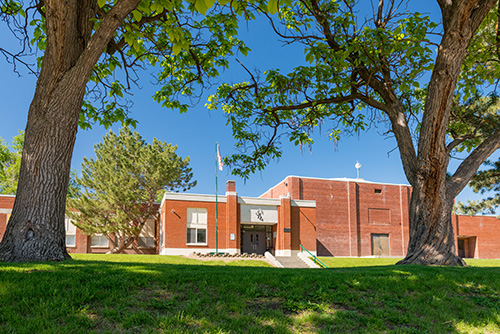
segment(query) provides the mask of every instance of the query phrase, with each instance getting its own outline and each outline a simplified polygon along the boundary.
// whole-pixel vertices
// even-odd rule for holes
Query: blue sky
[[[317,131],[314,136],[315,143],[310,149],[306,147],[301,149],[284,140],[284,154],[280,160],[272,161],[264,171],[250,176],[246,182],[231,174],[227,166],[218,174],[219,184],[219,194],[224,194],[226,180],[235,180],[238,193],[243,196],[259,196],[289,175],[327,178],[346,177],[356,178],[355,162],[359,161],[362,165],[359,176],[366,180],[387,183],[407,184],[394,139],[380,135],[386,128],[382,125],[380,129],[374,129],[351,136],[346,136],[336,145],[328,139],[329,124],[325,124],[322,131]],[[195,178],[199,184],[188,192],[195,193],[215,193],[215,143],[219,141],[222,156],[236,153],[230,127],[226,127],[224,118],[221,111],[208,111],[204,105],[204,100],[184,114],[163,108],[151,98],[157,88],[151,84],[153,79],[147,70],[141,77],[140,88],[133,88],[133,99],[132,116],[140,122],[136,129],[148,142],[154,137],[164,141],[178,145],[178,153],[182,156],[190,156]],[[22,70],[20,77],[12,71],[12,66],[1,58],[0,63],[0,89],[1,109],[0,136],[8,142],[21,129],[25,128],[28,108],[34,93],[36,78]],[[303,61],[303,52],[289,47],[284,47],[270,34],[266,23],[261,22],[257,24],[250,24],[242,30],[244,38],[253,51],[246,58],[240,57],[248,68],[263,70],[273,68],[289,69]],[[93,145],[100,141],[107,130],[96,124],[92,130],[79,130],[72,161],[72,168],[79,170],[83,157],[93,157]],[[224,73],[223,80],[230,82],[236,82],[247,79],[240,67],[235,65]],[[0,30],[4,39],[2,47],[16,48],[16,40],[7,40],[7,32],[3,23]],[[457,199],[461,200],[480,197],[466,188]],[[120,126],[116,125],[112,129],[116,131]]]

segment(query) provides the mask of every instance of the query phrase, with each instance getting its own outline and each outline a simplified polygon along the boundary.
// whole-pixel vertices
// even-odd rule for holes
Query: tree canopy
[[[487,157],[500,147],[500,131],[497,108],[492,114],[475,107],[498,77],[498,11],[492,9],[496,1],[436,1],[441,10],[441,25],[421,13],[428,10],[423,3],[412,4],[422,10],[410,10],[404,1],[380,0],[370,13],[364,1],[299,0],[279,2],[279,17],[265,13],[275,34],[286,43],[302,46],[306,63],[285,74],[279,69],[267,69],[263,76],[248,71],[249,80],[232,85],[224,83],[210,99],[210,108],[223,107],[241,151],[228,158],[227,162],[235,166],[234,172],[247,178],[250,173],[263,169],[269,160],[281,156],[281,139],[286,138],[297,145],[312,145],[311,131],[327,122],[331,125],[331,137],[337,141],[344,132],[363,130],[372,120],[386,122],[389,134],[395,137],[406,177],[413,188],[410,206],[410,240],[407,257],[399,263],[444,264],[456,265],[465,263],[456,256],[451,215],[453,200],[464,187]],[[457,151],[469,153],[456,170],[447,178],[450,155]]]
[[[136,125],[136,120],[129,114],[133,103],[131,96],[127,95],[131,87],[139,84],[141,76],[146,68],[154,68],[154,79],[159,85],[159,89],[153,98],[167,108],[173,108],[185,112],[192,103],[196,103],[205,89],[211,85],[210,79],[216,78],[221,70],[228,68],[230,56],[238,52],[246,55],[250,49],[237,36],[239,23],[237,17],[254,18],[253,14],[245,9],[246,3],[254,3],[254,0],[241,2],[205,0],[188,1],[138,0],[123,2],[137,3],[121,25],[116,30],[99,58],[90,75],[78,123],[82,129],[90,129],[95,122],[108,127],[120,121],[123,125]],[[26,66],[30,72],[38,75],[43,66],[43,60],[47,47],[47,20],[44,1],[33,1],[31,4],[10,0],[2,2],[0,15],[23,45],[22,51],[8,50],[0,47],[0,51],[14,66],[14,70],[18,71],[20,66]],[[87,17],[93,24],[78,33],[90,36],[96,34],[98,26],[110,16],[111,11],[117,9],[119,1],[98,0],[89,2],[85,8],[95,12],[95,17]],[[33,54],[26,51],[35,51],[38,56],[35,67],[24,60]]]
[[[85,159],[82,165],[82,178],[77,177],[76,182],[81,188],[81,196],[68,200],[67,207],[67,213],[73,220],[75,225],[87,235],[101,234],[105,236],[113,246],[112,253],[120,253],[136,240],[147,221],[151,217],[155,219],[159,216],[158,209],[155,205],[158,194],[161,190],[172,191],[186,190],[194,186],[197,182],[191,181],[193,174],[188,166],[189,158],[181,158],[176,153],[177,147],[155,139],[149,144],[136,132],[132,132],[128,126],[120,130],[118,135],[111,131],[103,137],[103,141],[95,146],[95,158]]]

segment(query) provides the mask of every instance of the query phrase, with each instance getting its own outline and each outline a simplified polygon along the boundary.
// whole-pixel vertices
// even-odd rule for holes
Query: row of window
[[[187,235],[186,244],[207,244],[207,212],[206,208],[187,208]],[[153,248],[154,246],[155,224],[154,219],[148,220],[140,234],[138,240],[138,247]],[[76,227],[72,224],[70,218],[65,218],[66,242],[67,247],[76,247]],[[105,248],[109,247],[109,241],[104,235],[95,235],[91,237],[91,247],[101,247]]]
[[[149,219],[146,223],[139,235],[137,242],[139,247],[144,248],[154,248],[155,223],[154,219]],[[70,218],[65,218],[66,242],[66,247],[76,247],[76,228],[71,222]],[[109,248],[109,242],[107,238],[103,235],[95,235],[91,237],[91,247],[102,248]]]

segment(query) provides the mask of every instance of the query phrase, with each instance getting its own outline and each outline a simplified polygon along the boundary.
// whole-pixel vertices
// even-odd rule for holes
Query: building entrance
[[[263,254],[267,251],[270,251],[272,248],[272,226],[260,225],[245,225],[241,224],[241,253],[250,253]]]

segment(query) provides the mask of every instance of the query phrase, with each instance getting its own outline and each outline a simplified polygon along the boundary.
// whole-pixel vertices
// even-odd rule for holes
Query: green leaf
[[[172,46],[172,51],[174,55],[178,55],[182,50],[182,45],[177,43]]]
[[[278,0],[269,0],[267,8],[269,13],[272,15],[273,15],[278,12]]]
[[[98,1],[98,5],[100,8],[104,7],[105,3],[106,5],[106,0],[98,0],[97,3]]]
[[[142,19],[143,15],[140,11],[136,10],[135,9],[132,13],[135,21],[138,22]]]
[[[215,0],[205,0],[205,4],[207,8],[208,9],[210,9],[213,5],[214,7],[215,1]]]
[[[203,15],[205,15],[208,9],[206,4],[205,4],[204,0],[195,0],[195,4],[194,4],[197,11]]]

